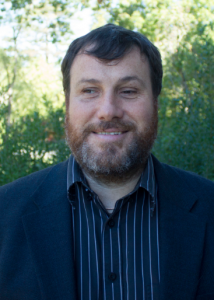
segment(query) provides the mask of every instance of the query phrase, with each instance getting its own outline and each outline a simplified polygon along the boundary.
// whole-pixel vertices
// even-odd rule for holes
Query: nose
[[[98,118],[103,121],[110,121],[114,119],[114,118],[118,118],[120,119],[122,118],[124,113],[123,110],[122,104],[114,93],[113,92],[104,93],[100,100],[99,106],[97,114]]]

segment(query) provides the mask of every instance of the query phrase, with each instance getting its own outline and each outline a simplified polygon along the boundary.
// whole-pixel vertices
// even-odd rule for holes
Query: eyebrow
[[[143,87],[145,84],[143,80],[142,80],[137,76],[124,76],[126,77],[119,78],[118,83],[125,83],[131,81],[138,81]],[[94,84],[101,83],[101,81],[97,79],[92,78],[88,79],[87,78],[83,78],[76,84],[80,85],[78,84],[86,83],[90,83]]]
[[[137,76],[126,76],[121,78],[117,81],[123,83],[125,83],[131,81],[137,81],[144,86],[145,85],[144,81]]]
[[[97,83],[101,83],[101,81],[96,79],[90,78],[92,79],[83,78],[77,82],[78,85],[82,83],[90,83],[94,84]]]

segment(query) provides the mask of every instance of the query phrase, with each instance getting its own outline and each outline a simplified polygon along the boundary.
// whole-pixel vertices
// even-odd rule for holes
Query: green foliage
[[[0,185],[2,185],[13,180],[57,163],[68,157],[70,151],[65,144],[64,137],[64,109],[50,110],[46,117],[41,116],[39,113],[31,113],[19,119],[7,129],[6,119],[1,125],[4,133],[1,136],[2,142],[0,146]],[[1,115],[5,112],[1,111]]]
[[[49,61],[51,45],[55,43],[60,46],[70,35],[69,19],[77,8],[90,5],[93,9],[96,20],[94,27],[110,22],[138,31],[146,35],[161,51],[164,69],[163,88],[159,101],[159,135],[154,148],[154,154],[162,161],[181,168],[195,172],[214,181],[214,63],[214,11],[213,0],[147,0],[143,1],[137,0],[98,1],[93,7],[90,1],[50,0],[46,1],[14,0],[12,1],[0,1],[0,24],[9,24],[13,30],[13,37],[7,40],[7,47],[0,49],[0,179],[1,185],[66,159],[70,152],[64,141],[64,99],[59,71],[59,66]],[[25,51],[20,48],[24,38],[32,43],[32,47]],[[45,55],[38,54],[34,47],[38,47]]]
[[[190,32],[183,38],[176,52],[169,56],[166,61],[166,70],[164,80],[164,89],[160,101],[160,135],[155,150],[162,160],[185,169],[190,170],[214,180],[214,103],[213,99],[214,89],[214,65],[209,62],[214,61],[214,40],[210,38],[207,34],[200,34],[204,31],[202,27],[196,27],[200,32],[196,35],[191,35]]]

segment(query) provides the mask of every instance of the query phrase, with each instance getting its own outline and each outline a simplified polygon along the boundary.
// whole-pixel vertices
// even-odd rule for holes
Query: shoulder
[[[60,174],[65,173],[66,173],[67,169],[67,165],[68,161],[66,161],[47,168],[16,180],[1,187],[0,188],[0,208],[8,202],[13,202],[17,203],[26,199],[30,198],[33,193],[39,188],[44,181],[48,178],[47,184],[51,185],[51,182],[55,182],[60,175]]]
[[[182,170],[176,167],[171,166],[160,162],[153,156],[155,174],[157,181],[158,188],[161,192],[165,196],[172,202],[178,206],[188,208],[195,211],[199,215],[203,216],[204,215],[208,216],[210,220],[214,220],[213,216],[214,212],[214,182],[196,174],[192,172]]]
[[[193,172],[183,170],[179,168],[175,167],[162,163],[162,166],[165,172],[167,172],[169,176],[171,176],[176,179],[177,178],[178,178],[191,188],[193,188],[195,191],[196,189],[198,194],[201,191],[203,191],[203,196],[205,191],[214,193],[214,182],[199,175]]]
[[[159,162],[153,155],[153,160],[156,174],[164,175],[164,178],[170,179],[171,178],[174,182],[177,178],[179,184],[184,183],[185,185],[187,184],[190,188],[192,187],[195,189],[207,188],[214,192],[214,182],[199,175],[193,172],[183,170],[179,168]]]

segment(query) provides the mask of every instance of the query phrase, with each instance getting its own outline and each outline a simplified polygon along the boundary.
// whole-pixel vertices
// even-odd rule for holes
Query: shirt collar
[[[85,177],[79,165],[74,158],[73,155],[70,155],[68,164],[67,175],[67,191],[69,191],[69,189],[74,183],[78,182],[85,183],[83,184],[87,185],[87,182]]]
[[[142,173],[139,181],[137,187],[141,187],[148,191],[153,198],[154,198],[155,194],[155,180],[154,167],[153,163],[152,156],[150,155],[143,173]],[[88,185],[85,177],[79,165],[74,158],[73,155],[70,155],[69,160],[67,174],[67,192],[74,183],[79,182],[83,183],[84,185],[88,187]]]
[[[151,153],[148,158],[146,166],[143,173],[142,174],[140,180],[139,187],[141,187],[147,190],[154,199],[155,195],[155,188],[156,190],[155,178],[154,167],[152,158]]]

